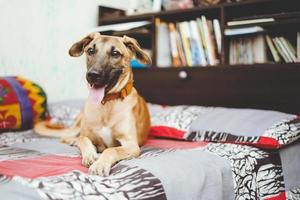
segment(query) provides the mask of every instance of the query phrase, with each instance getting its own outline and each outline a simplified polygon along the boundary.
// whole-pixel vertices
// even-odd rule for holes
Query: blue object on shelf
[[[131,63],[131,67],[134,68],[139,68],[148,67],[149,65],[142,64],[137,61],[136,59],[132,59],[130,65]]]

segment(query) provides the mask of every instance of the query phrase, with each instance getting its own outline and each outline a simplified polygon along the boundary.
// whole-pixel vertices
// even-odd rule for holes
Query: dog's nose
[[[87,79],[90,83],[90,81],[93,82],[97,80],[100,76],[100,73],[96,71],[92,71],[88,72],[86,76],[87,76]]]

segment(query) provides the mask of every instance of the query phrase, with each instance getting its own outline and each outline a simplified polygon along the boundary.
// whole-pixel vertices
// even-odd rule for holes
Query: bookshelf
[[[98,25],[105,25],[146,20],[152,22],[148,28],[149,32],[148,34],[134,34],[130,36],[137,38],[141,45],[151,50],[153,63],[152,67],[157,67],[157,55],[156,46],[157,28],[155,25],[155,19],[158,18],[165,22],[181,22],[195,19],[203,15],[210,19],[218,19],[220,23],[220,27],[222,35],[220,61],[216,66],[221,67],[228,66],[229,62],[229,50],[230,42],[233,38],[244,37],[248,36],[225,36],[223,31],[227,28],[237,28],[239,27],[229,27],[226,22],[240,18],[244,18],[256,16],[265,16],[284,12],[288,17],[289,13],[300,12],[297,0],[244,0],[244,1],[233,3],[224,3],[216,5],[204,7],[197,7],[185,10],[178,10],[166,11],[129,16],[126,16],[118,18],[99,18]],[[255,26],[260,26],[264,28],[264,32],[261,34],[282,35],[296,45],[296,38],[297,32],[300,32],[300,17],[296,18],[291,17],[268,23],[256,23]],[[267,45],[265,50],[269,51]],[[270,52],[268,52],[268,57],[270,57]],[[248,27],[244,25],[243,27]],[[170,67],[172,67],[171,63]]]
[[[284,12],[287,16],[292,13],[300,11],[298,4],[298,0],[244,0],[240,2],[226,3],[204,7],[196,7],[185,10],[178,10],[166,11],[114,18],[98,18],[98,26],[146,20],[150,22],[147,33],[128,35],[136,38],[143,48],[151,49],[153,62],[152,66],[133,69],[135,76],[135,86],[148,102],[173,105],[184,104],[233,107],[271,109],[300,114],[300,63],[270,62],[251,64],[229,64],[230,42],[233,38],[245,37],[243,36],[224,36],[224,30],[228,28],[227,22],[240,18],[246,18],[252,16],[270,15]],[[155,24],[155,19],[158,18],[165,22],[180,22],[192,20],[203,15],[210,19],[218,19],[220,23],[220,27],[222,35],[221,43],[222,45],[220,56],[220,61],[217,65],[197,66],[190,67],[186,66],[178,67],[171,66],[164,68],[158,67],[156,62],[157,58],[156,46],[157,28]],[[296,18],[288,18],[281,20],[265,23],[258,23],[254,25],[264,27],[262,34],[268,34],[273,37],[280,36],[284,36],[295,45],[297,44],[297,32],[300,32],[300,17]],[[271,59],[271,54],[269,51],[267,57]],[[102,34],[110,34],[108,31]],[[183,72],[185,76],[179,74]]]

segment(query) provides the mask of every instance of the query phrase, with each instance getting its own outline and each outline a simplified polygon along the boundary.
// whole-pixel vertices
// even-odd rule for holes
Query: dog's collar
[[[130,80],[122,89],[120,92],[114,93],[107,93],[107,91],[105,91],[105,95],[102,101],[101,102],[102,106],[103,105],[107,102],[112,100],[117,99],[119,98],[123,100],[123,99],[131,93],[133,86],[133,80]]]

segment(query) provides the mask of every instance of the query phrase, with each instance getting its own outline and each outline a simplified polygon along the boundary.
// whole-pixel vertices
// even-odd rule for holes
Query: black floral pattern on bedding
[[[74,199],[78,200],[91,199],[105,200],[112,199],[120,200],[124,199],[139,200],[166,200],[166,198],[163,187],[160,181],[149,172],[138,167],[131,167],[122,165],[118,165],[113,168],[111,175],[107,177],[95,176],[85,174],[79,171],[75,171],[61,176],[56,176],[44,178],[31,179],[27,179],[19,177],[15,177],[14,180],[22,183],[38,190],[39,194],[45,199],[53,200],[66,199]]]
[[[281,195],[285,196],[285,189],[281,164],[280,156],[278,151],[267,151],[263,150],[253,147],[241,145],[229,144],[217,144],[211,143],[204,149],[207,151],[216,154],[229,160],[232,166],[232,170],[234,182],[235,199],[239,200],[254,199],[267,199],[272,197],[276,197]]]
[[[280,145],[286,145],[296,141],[300,139],[300,120],[299,116],[298,118],[291,120],[285,120],[274,125],[264,132],[263,136],[267,136],[275,139],[278,141]]]

